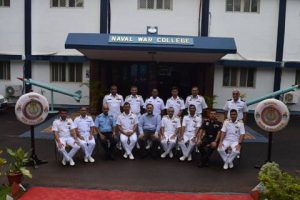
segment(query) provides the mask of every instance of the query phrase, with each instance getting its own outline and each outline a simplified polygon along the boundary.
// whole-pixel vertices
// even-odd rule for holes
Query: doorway
[[[171,95],[171,89],[174,85],[179,88],[179,95],[184,99],[189,95],[192,86],[198,86],[201,94],[206,95],[212,94],[213,84],[213,74],[209,68],[214,66],[211,64],[205,64],[199,63],[195,64],[191,63],[164,63],[142,62],[127,62],[105,61],[99,61],[98,67],[101,68],[97,70],[97,80],[101,80],[101,85],[109,90],[109,86],[113,84],[118,85],[118,93],[123,95],[124,98],[130,94],[130,85],[138,85],[139,93],[145,99],[151,96],[151,90],[156,87],[159,91],[159,95],[165,102]]]

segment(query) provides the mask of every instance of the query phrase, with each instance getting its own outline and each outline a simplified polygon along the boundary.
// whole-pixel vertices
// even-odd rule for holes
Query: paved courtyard
[[[56,162],[54,154],[54,142],[50,139],[36,139],[36,148],[38,157],[48,161],[48,164],[40,165],[38,169],[32,169],[33,179],[26,179],[25,182],[33,186],[47,186],[98,189],[139,191],[203,192],[220,192],[247,193],[258,183],[257,178],[258,170],[254,168],[255,165],[264,162],[267,156],[267,143],[258,143],[252,142],[243,144],[242,156],[238,165],[234,169],[225,171],[222,168],[222,162],[216,151],[213,156],[209,167],[199,169],[195,163],[180,162],[176,159],[156,160],[149,158],[132,161],[122,159],[120,154],[115,161],[103,161],[101,152],[97,151],[95,156],[96,162],[91,164],[84,164],[80,155],[76,156],[76,167],[64,167]],[[299,145],[300,139],[299,128],[300,116],[293,116],[287,128],[275,134],[274,135],[273,152],[272,159],[280,164],[283,169],[299,176],[300,174],[300,152]],[[9,147],[23,147],[28,151],[30,148],[30,137],[21,137],[19,136],[28,130],[28,126],[22,124],[15,119],[13,110],[0,114],[0,150]],[[249,116],[248,126],[260,133],[265,134],[254,123],[253,116]],[[0,183],[6,182],[5,177],[0,177]]]

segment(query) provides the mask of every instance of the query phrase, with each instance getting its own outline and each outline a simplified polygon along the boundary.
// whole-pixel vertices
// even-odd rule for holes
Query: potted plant
[[[280,169],[278,164],[274,162],[270,162],[263,165],[258,175],[258,178],[261,183],[260,199],[276,199],[293,200],[300,199],[300,179],[299,177],[295,177],[281,170]]]
[[[31,172],[24,166],[28,163],[29,159],[28,153],[26,152],[20,147],[19,149],[13,150],[9,148],[7,148],[7,152],[11,158],[11,163],[9,164],[9,168],[6,175],[7,175],[9,183],[9,185],[12,185],[15,181],[15,183],[19,184],[22,182],[23,176],[28,176],[26,177],[32,178],[32,176]]]
[[[105,93],[101,86],[100,81],[95,81],[91,82],[89,81],[81,84],[80,87],[85,86],[89,88],[90,92],[90,97],[89,95],[90,101],[90,110],[91,114],[95,114],[99,112],[100,108],[100,104],[99,104],[101,100],[102,100],[105,95]]]
[[[0,157],[0,169],[6,164],[6,160],[2,157]],[[4,151],[0,150],[0,154],[2,154],[2,152]],[[2,174],[0,170],[0,172],[0,177]]]
[[[212,95],[214,96],[204,96],[205,101],[207,105],[207,108],[205,113],[205,117],[208,117],[211,110],[213,110],[213,105],[217,103],[215,100],[217,97],[217,95]]]

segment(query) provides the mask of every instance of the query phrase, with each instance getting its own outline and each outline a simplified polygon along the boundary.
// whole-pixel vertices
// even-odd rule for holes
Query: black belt
[[[112,134],[112,130],[111,132],[100,132],[103,134]]]
[[[147,133],[145,134],[150,133],[155,133],[155,130],[144,130],[144,133]]]

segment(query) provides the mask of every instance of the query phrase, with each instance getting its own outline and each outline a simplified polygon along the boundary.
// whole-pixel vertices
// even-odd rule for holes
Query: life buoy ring
[[[258,126],[264,130],[270,132],[275,132],[279,131],[285,127],[288,123],[290,116],[289,110],[288,109],[286,105],[282,102],[276,99],[267,99],[259,103],[255,109],[255,115],[254,113],[255,120]]]
[[[16,103],[15,108],[15,113],[18,120],[25,124],[30,125],[36,125],[41,123],[47,118],[49,111],[49,104],[46,98],[40,94],[34,92],[30,92],[21,96]]]

